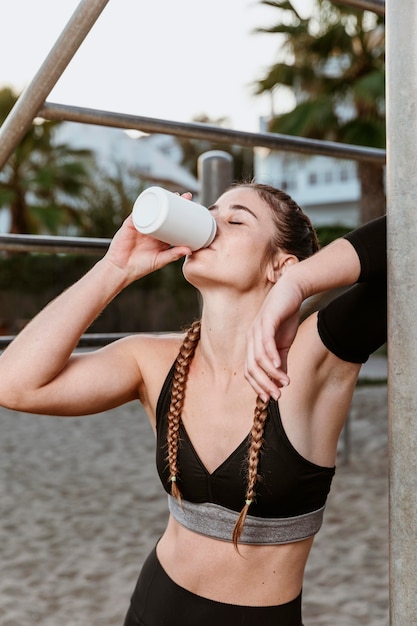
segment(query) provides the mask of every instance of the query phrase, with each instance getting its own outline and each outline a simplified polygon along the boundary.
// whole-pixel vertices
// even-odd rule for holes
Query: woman
[[[306,319],[295,334],[295,314],[302,298],[317,290],[356,282],[362,266],[354,246],[346,240],[339,241],[331,258],[332,272],[328,272],[325,250],[314,256],[313,281],[308,264],[302,290],[289,288],[294,267],[303,268],[307,258],[317,251],[317,239],[308,219],[287,194],[264,185],[243,184],[226,191],[211,209],[219,230],[211,246],[193,253],[185,247],[172,248],[136,231],[129,217],[116,234],[106,255],[79,281],[50,304],[27,325],[0,358],[0,403],[9,408],[36,413],[66,416],[101,412],[137,398],[144,406],[157,436],[157,467],[168,496],[170,515],[166,531],[144,564],[124,626],[261,624],[279,626],[300,626],[303,572],[314,538],[320,526],[334,470],[337,440],[348,410],[360,365],[331,353],[318,333],[316,314]],[[183,274],[200,292],[203,303],[201,321],[194,323],[187,334],[130,336],[91,353],[73,354],[79,338],[102,310],[126,285],[185,255]],[[288,335],[288,370],[274,353],[271,364],[265,356],[256,355],[246,373],[251,385],[245,379],[246,337],[266,297],[281,284],[292,301]]]

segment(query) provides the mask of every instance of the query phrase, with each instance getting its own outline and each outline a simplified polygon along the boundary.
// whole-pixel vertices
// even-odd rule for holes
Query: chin
[[[210,279],[207,275],[207,263],[198,263],[197,259],[191,255],[186,257],[182,267],[182,272],[186,281],[198,289]]]
[[[194,252],[193,252],[185,257],[182,267],[184,275],[185,275],[188,270],[193,272],[194,268],[200,268],[201,272],[205,264],[201,262],[198,256],[198,251]]]

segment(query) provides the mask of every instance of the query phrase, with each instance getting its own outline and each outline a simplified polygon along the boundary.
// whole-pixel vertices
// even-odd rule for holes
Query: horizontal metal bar
[[[133,333],[87,333],[82,335],[77,345],[78,348],[89,347],[100,347],[127,336],[137,334],[132,332]],[[0,337],[0,349],[6,348],[14,339],[16,335],[4,335]]]
[[[126,129],[134,129],[149,133],[159,133],[195,139],[204,139],[216,142],[253,147],[265,147],[275,150],[289,151],[306,154],[373,162],[381,164],[385,163],[386,155],[385,150],[345,144],[335,142],[323,141],[273,133],[254,133],[222,128],[202,123],[185,123],[91,109],[45,102],[44,106],[39,112],[39,116],[49,120],[69,121],[104,126]]]
[[[0,234],[0,250],[15,252],[44,252],[93,254],[97,254],[108,248],[111,240],[103,238],[73,237],[44,236],[17,234]]]
[[[343,5],[349,7],[371,11],[380,15],[383,16],[385,15],[385,0],[331,0],[336,4]]]
[[[39,109],[57,82],[99,16],[107,4],[109,0],[81,0],[81,1],[71,18],[32,81],[19,98],[0,129],[0,169],[1,169],[15,149],[32,123]],[[30,47],[24,51],[30,55]],[[3,19],[3,29],[6,21]]]
[[[132,332],[133,333],[87,333],[81,336],[78,343],[78,347],[96,347],[103,346],[122,338],[136,334]]]

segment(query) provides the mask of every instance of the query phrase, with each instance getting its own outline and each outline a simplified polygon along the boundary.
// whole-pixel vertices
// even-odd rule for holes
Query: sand
[[[1,565],[0,588],[0,626],[121,626],[141,563],[163,530],[166,520],[166,498],[158,481],[154,464],[153,435],[139,404],[131,403],[121,408],[92,417],[63,419],[17,413],[0,408],[0,537]],[[345,458],[342,438],[339,463],[322,529],[316,539],[307,570],[304,589],[304,621],[306,626],[388,626],[388,533],[386,385],[359,387],[355,393],[349,424],[351,444],[348,464]]]

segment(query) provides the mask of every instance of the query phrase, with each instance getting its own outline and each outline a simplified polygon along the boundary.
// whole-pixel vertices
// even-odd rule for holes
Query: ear
[[[278,252],[268,265],[267,272],[267,279],[274,284],[278,281],[279,277],[283,274],[287,267],[299,262],[298,258],[293,255],[281,252]]]

